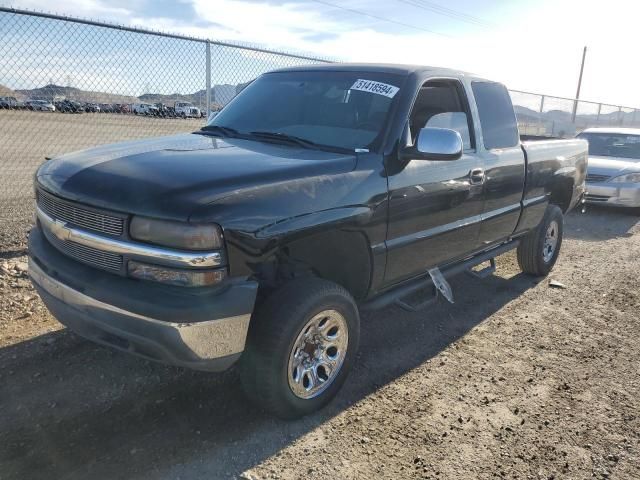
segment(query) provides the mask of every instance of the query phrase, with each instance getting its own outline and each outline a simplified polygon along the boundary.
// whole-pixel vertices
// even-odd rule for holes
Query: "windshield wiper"
[[[315,148],[318,146],[314,142],[298,137],[291,135],[279,132],[263,131],[250,131],[249,135],[262,138],[268,139],[272,139],[294,144],[299,145],[306,148]]]
[[[250,131],[247,135],[255,138],[267,140],[273,140],[296,145],[307,149],[328,150],[343,153],[351,151],[349,149],[336,146],[320,144],[314,142],[310,140],[280,132],[262,131]]]
[[[208,125],[204,127],[199,131],[194,133],[209,133],[218,134],[224,137],[234,137],[238,135],[238,131],[232,128],[218,125]]]

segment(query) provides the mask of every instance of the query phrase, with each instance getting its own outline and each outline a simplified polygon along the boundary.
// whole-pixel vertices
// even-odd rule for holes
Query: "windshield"
[[[579,135],[579,138],[586,139],[589,143],[589,154],[595,156],[614,157],[640,160],[640,135],[626,134],[586,132]]]
[[[254,132],[269,132],[297,137],[316,144],[348,149],[371,148],[381,136],[384,124],[403,79],[400,75],[363,72],[286,72],[265,74],[246,87],[240,94],[210,121],[208,125],[229,128],[243,134]]]

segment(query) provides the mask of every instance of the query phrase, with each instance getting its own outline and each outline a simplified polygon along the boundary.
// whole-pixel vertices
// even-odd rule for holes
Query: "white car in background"
[[[145,115],[158,115],[159,110],[157,106],[146,103],[133,104],[132,110],[134,114]]]
[[[24,103],[27,108],[31,110],[42,111],[55,112],[56,108],[51,102],[43,100],[30,100]]]
[[[593,204],[640,209],[640,129],[626,128],[591,128],[582,132],[578,137],[587,140],[589,144],[589,151],[588,170],[586,180],[586,201]]]
[[[186,118],[188,117],[193,118],[201,118],[202,114],[199,108],[195,107],[192,103],[188,102],[175,102],[175,112],[176,116]]]

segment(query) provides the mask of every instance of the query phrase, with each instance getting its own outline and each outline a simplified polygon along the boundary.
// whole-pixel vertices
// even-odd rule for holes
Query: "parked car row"
[[[162,103],[134,103],[136,104],[80,102],[67,99],[53,102],[48,100],[36,99],[24,101],[18,100],[14,97],[0,97],[0,109],[27,109],[35,111],[42,111],[66,113],[111,113],[130,114],[174,118],[203,118],[207,113],[189,102],[176,101],[172,107]]]

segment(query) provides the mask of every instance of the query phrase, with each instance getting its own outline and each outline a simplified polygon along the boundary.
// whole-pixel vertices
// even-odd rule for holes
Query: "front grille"
[[[52,245],[63,253],[81,262],[112,272],[121,273],[123,266],[123,259],[122,255],[106,252],[89,247],[70,241],[65,241],[59,239],[45,228],[44,229],[45,236]]]
[[[124,231],[125,218],[96,211],[80,205],[64,200],[58,198],[38,188],[36,194],[36,200],[39,208],[52,218],[66,222],[78,227],[112,236],[121,236]]]
[[[587,182],[595,183],[596,182],[604,182],[610,179],[612,177],[608,175],[594,174],[587,174],[586,179]]]
[[[608,196],[600,195],[586,194],[585,196],[586,200],[590,201],[599,202],[606,202],[610,197]]]

